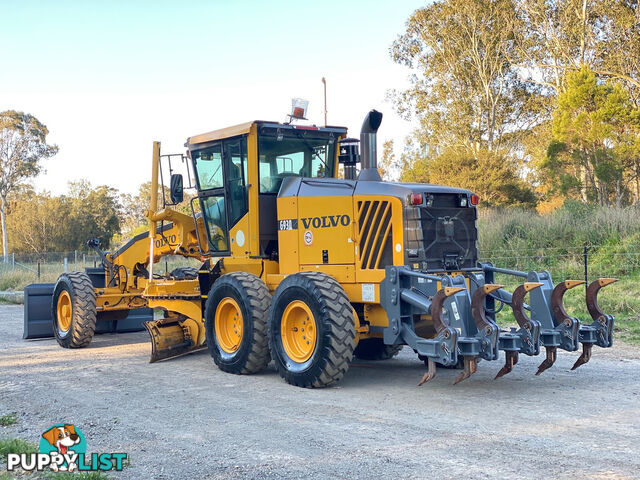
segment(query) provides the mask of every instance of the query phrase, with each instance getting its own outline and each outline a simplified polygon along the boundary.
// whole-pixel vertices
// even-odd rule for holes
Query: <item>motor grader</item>
[[[382,181],[376,167],[376,135],[383,116],[373,109],[365,118],[358,140],[347,137],[347,128],[255,121],[191,137],[185,143],[189,178],[173,172],[170,161],[166,199],[160,143],[153,143],[152,182],[148,232],[135,237],[116,251],[103,253],[94,242],[103,259],[104,281],[97,287],[86,273],[62,273],[55,286],[52,301],[53,329],[59,345],[69,348],[86,347],[92,339],[97,312],[122,311],[147,307],[163,312],[163,316],[145,324],[152,341],[151,363],[207,347],[216,365],[225,372],[245,375],[263,370],[272,359],[280,375],[290,384],[305,387],[325,387],[341,380],[354,356],[363,359],[389,359],[407,344],[428,367],[421,384],[435,377],[437,365],[462,369],[455,384],[475,373],[479,359],[497,360],[503,350],[505,361],[496,378],[511,371],[521,355],[538,355],[543,346],[546,354],[537,375],[554,365],[557,350],[582,351],[573,369],[589,361],[593,345],[611,347],[614,318],[601,310],[596,299],[600,289],[616,280],[601,277],[586,288],[586,304],[594,323],[584,324],[564,311],[563,294],[583,281],[566,280],[554,286],[550,272],[520,272],[478,262],[476,194],[464,189],[436,185]],[[197,270],[159,275],[153,266],[166,255],[190,257],[202,264]],[[184,199],[185,182],[193,178],[197,194],[191,200],[191,214],[182,213],[174,207]],[[512,309],[518,326],[504,331],[496,322],[496,313],[506,305]],[[523,283],[510,293],[496,280],[497,274],[522,278]],[[344,178],[339,178],[339,164],[343,164]]]

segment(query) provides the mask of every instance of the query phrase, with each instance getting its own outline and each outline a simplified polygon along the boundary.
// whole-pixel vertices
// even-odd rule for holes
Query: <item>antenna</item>
[[[327,98],[326,81],[325,77],[322,77],[322,80],[324,92],[324,125],[326,128],[327,124]]]

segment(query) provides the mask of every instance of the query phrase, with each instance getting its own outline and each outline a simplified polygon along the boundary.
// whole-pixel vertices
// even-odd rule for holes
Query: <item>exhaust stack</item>
[[[362,126],[360,135],[361,153],[361,170],[358,177],[358,181],[382,181],[379,173],[377,169],[377,132],[382,120],[382,113],[372,109],[365,118]]]

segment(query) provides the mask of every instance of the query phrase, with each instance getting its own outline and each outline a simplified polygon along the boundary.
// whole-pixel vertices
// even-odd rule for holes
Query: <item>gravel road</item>
[[[594,478],[609,479],[640,478],[640,356],[638,349],[619,345],[606,351],[596,348],[591,362],[574,372],[569,371],[578,354],[560,353],[556,365],[539,377],[534,376],[540,358],[523,357],[512,373],[494,382],[500,362],[480,362],[476,375],[454,387],[455,370],[439,370],[437,379],[421,387],[416,386],[425,368],[407,347],[394,359],[382,362],[354,362],[344,379],[334,388],[311,390],[292,387],[282,381],[271,364],[261,375],[235,376],[219,372],[206,351],[155,364],[147,364],[150,350],[146,332],[97,336],[89,347],[78,351],[59,348],[55,340],[25,341],[21,339],[23,316],[21,306],[0,306],[0,415],[17,411],[20,421],[13,427],[0,427],[0,437],[18,437],[34,441],[53,423],[66,422],[79,426],[87,439],[89,452],[129,452],[131,465],[112,477],[124,479],[249,478],[475,478]]]

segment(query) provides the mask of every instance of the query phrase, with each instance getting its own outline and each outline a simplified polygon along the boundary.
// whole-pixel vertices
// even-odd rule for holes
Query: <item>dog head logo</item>
[[[29,472],[41,472],[49,469],[54,472],[97,471],[107,471],[111,470],[120,471],[125,467],[124,463],[128,458],[128,454],[123,452],[94,452],[87,456],[87,443],[83,432],[73,424],[65,423],[59,423],[52,426],[40,435],[40,453],[9,453],[6,458],[6,465],[9,472],[19,469]]]
[[[68,471],[72,472],[78,469],[77,460],[79,456],[83,456],[86,452],[86,442],[84,436],[80,430],[72,424],[63,423],[53,425],[41,435],[40,444],[40,451],[41,453],[50,455],[52,460],[50,466],[53,471]]]
[[[64,424],[61,426],[54,426],[42,434],[43,438],[62,455],[66,454],[69,448],[79,444],[81,440],[79,435],[76,432],[74,425],[70,424]]]

